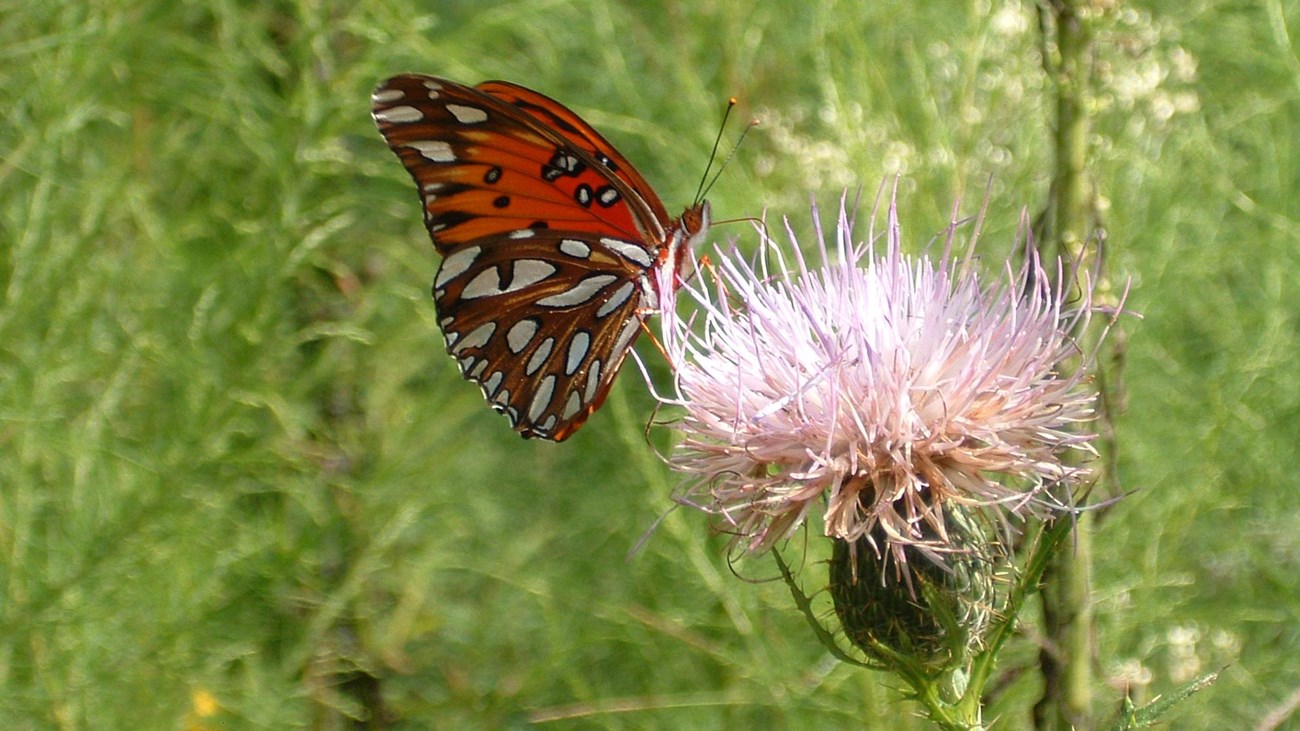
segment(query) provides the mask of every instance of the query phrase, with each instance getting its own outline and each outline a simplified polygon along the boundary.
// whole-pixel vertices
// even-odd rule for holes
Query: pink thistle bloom
[[[822,266],[810,269],[787,222],[791,247],[782,247],[760,227],[760,248],[753,264],[733,246],[718,250],[713,270],[705,266],[679,293],[698,308],[689,318],[676,315],[671,294],[662,301],[662,339],[675,373],[674,393],[660,400],[685,412],[675,427],[681,438],[669,461],[688,477],[678,500],[711,513],[744,550],[761,551],[789,535],[820,505],[825,535],[848,541],[883,533],[889,553],[904,564],[903,548],[911,545],[936,558],[950,550],[942,509],[949,503],[977,508],[1006,530],[1012,516],[1071,510],[1070,489],[1089,475],[1062,459],[1069,450],[1092,453],[1091,436],[1076,426],[1093,419],[1095,395],[1081,368],[1060,369],[1062,361],[1087,356],[1070,336],[1093,313],[1091,281],[1073,277],[1058,263],[1056,281],[1073,281],[1073,303],[1053,287],[1032,245],[1024,246],[1024,265],[992,277],[981,276],[972,255],[953,257],[951,247],[957,224],[949,226],[945,250],[938,260],[903,256],[896,207],[891,201],[883,253],[872,230],[866,244],[855,244],[843,204],[831,247],[817,223]]]

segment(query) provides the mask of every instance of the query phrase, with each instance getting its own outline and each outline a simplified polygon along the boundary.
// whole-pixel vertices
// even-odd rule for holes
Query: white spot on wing
[[[441,140],[416,140],[402,145],[416,150],[424,157],[433,162],[454,162],[456,158],[449,143]]]
[[[521,259],[514,262],[513,267],[513,275],[510,286],[504,291],[508,292],[518,290],[546,279],[556,272],[556,266],[544,261],[529,259]]]
[[[583,241],[572,239],[563,239],[559,245],[559,250],[563,253],[574,258],[583,259],[587,259],[590,255],[590,247]]]
[[[512,239],[523,239],[530,238],[536,234],[534,230],[525,228],[516,230],[509,233],[508,237]]]
[[[659,301],[658,294],[653,283],[649,277],[643,276],[639,279],[642,292],[641,307],[651,311],[657,312],[659,307]]]
[[[376,120],[386,123],[396,124],[411,123],[421,121],[424,117],[423,113],[415,107],[407,105],[401,105],[382,110],[377,110],[373,114]]]
[[[372,102],[375,104],[387,104],[402,99],[405,95],[403,91],[399,89],[389,88],[383,88],[375,91],[372,95]]]
[[[566,307],[579,305],[588,301],[601,289],[619,278],[615,275],[597,274],[585,278],[566,291],[537,300],[536,305],[547,307]]]
[[[530,376],[536,373],[549,357],[555,342],[554,337],[546,337],[539,345],[530,358],[525,369],[525,373]]]
[[[565,369],[565,375],[571,376],[576,372],[588,353],[590,342],[590,336],[588,332],[580,330],[574,334],[569,344]]]
[[[548,416],[545,420],[536,426],[536,431],[541,434],[549,433],[555,425],[557,420],[555,415],[553,414]]]
[[[468,377],[475,380],[481,379],[482,375],[486,370],[488,363],[487,359],[483,359],[469,372]]]
[[[644,268],[648,268],[654,263],[650,252],[641,245],[636,243],[609,238],[601,238],[600,242],[612,251],[633,263]]]
[[[527,413],[529,421],[536,422],[545,411],[552,399],[557,376],[552,374],[543,378],[535,392]]]
[[[503,371],[496,371],[482,383],[482,389],[486,398],[490,399],[495,393],[500,386],[504,378]]]
[[[596,317],[601,318],[605,317],[619,308],[627,301],[635,289],[634,282],[629,281],[614,292],[596,311]]]
[[[641,322],[640,318],[631,318],[624,326],[617,339],[611,352],[616,362],[627,353],[626,352],[632,341],[639,331]]]
[[[601,380],[602,362],[600,359],[594,359],[589,367],[586,380],[585,390],[583,396],[583,401],[590,404],[595,398]]]
[[[440,288],[444,287],[448,282],[462,274],[470,268],[481,251],[481,247],[476,246],[460,250],[446,257],[443,261],[435,281],[435,287]]]
[[[460,295],[464,299],[473,299],[499,295],[519,290],[543,280],[555,273],[556,269],[552,264],[539,260],[522,259],[513,263],[512,268],[513,275],[508,286],[503,286],[498,267],[491,267],[482,271],[465,286]]]
[[[448,103],[445,108],[462,124],[476,124],[487,120],[488,116],[484,110],[476,107]]]
[[[568,420],[572,418],[577,413],[581,407],[581,399],[576,391],[570,393],[565,406],[561,414],[561,419]]]
[[[496,322],[488,322],[479,326],[456,342],[454,347],[450,348],[452,354],[457,355],[462,351],[471,347],[481,347],[487,343],[495,330]],[[447,335],[450,343],[452,333]]]
[[[537,320],[529,319],[524,319],[517,322],[507,333],[507,342],[511,351],[516,354],[520,354],[526,347],[538,330],[540,324]]]
[[[501,286],[500,275],[497,267],[489,267],[478,274],[465,286],[460,295],[461,299],[471,299],[501,294]]]

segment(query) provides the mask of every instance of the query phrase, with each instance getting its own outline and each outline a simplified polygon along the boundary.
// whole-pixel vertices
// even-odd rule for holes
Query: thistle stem
[[[1039,5],[1044,36],[1044,64],[1056,90],[1055,163],[1052,191],[1039,241],[1044,253],[1078,263],[1086,270],[1097,252],[1085,250],[1094,222],[1094,189],[1086,174],[1090,128],[1088,97],[1091,89],[1092,15],[1096,15],[1092,0],[1049,0]],[[1091,591],[1092,513],[1078,515],[1074,540],[1065,542],[1048,567],[1042,599],[1045,638],[1039,660],[1044,682],[1043,695],[1034,710],[1035,725],[1040,730],[1092,729],[1092,631],[1093,615]]]

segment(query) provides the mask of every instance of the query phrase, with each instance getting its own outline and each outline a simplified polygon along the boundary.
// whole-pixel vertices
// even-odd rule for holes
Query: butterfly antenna
[[[725,169],[736,153],[749,131],[760,125],[760,120],[756,118],[750,121],[719,166],[714,176],[697,196],[697,200],[702,199],[718,180]]]
[[[721,140],[722,135],[732,110],[737,105],[738,101],[735,97],[731,97],[728,101],[723,117],[713,144],[708,163],[701,178],[695,199],[697,202],[701,200],[703,194],[706,190],[705,184],[708,179],[709,173],[713,166]]]

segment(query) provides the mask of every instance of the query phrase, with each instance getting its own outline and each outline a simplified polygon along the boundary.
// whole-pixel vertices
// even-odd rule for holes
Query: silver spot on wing
[[[531,376],[539,370],[549,357],[555,342],[554,337],[546,337],[538,346],[531,357],[525,367],[525,374]]]
[[[521,319],[507,333],[507,344],[511,351],[517,355],[523,352],[537,332],[540,326],[540,321],[533,319]]]
[[[529,421],[536,422],[546,410],[552,399],[557,378],[553,373],[544,377],[539,383],[529,407],[527,414]]]
[[[601,238],[600,242],[612,251],[633,263],[643,268],[649,268],[653,263],[653,256],[641,244],[609,238]]]
[[[469,333],[455,341],[453,346],[452,336],[456,333],[447,333],[450,352],[455,355],[468,348],[475,347],[481,347],[489,341],[496,328],[496,322],[486,322]]]
[[[456,158],[449,142],[439,140],[416,140],[404,144],[403,146],[417,150],[422,156],[431,161],[439,163],[454,162]]]
[[[574,335],[569,344],[564,372],[566,376],[572,376],[579,368],[589,351],[590,335],[587,331],[578,330]]]
[[[461,124],[476,124],[487,120],[488,116],[485,110],[475,107],[464,105],[448,103],[445,107]]]
[[[393,124],[400,124],[411,123],[421,121],[424,117],[422,112],[415,107],[407,105],[400,105],[381,110],[378,110],[373,113],[374,118],[381,122]]]
[[[536,304],[545,307],[568,307],[582,304],[592,299],[599,290],[618,279],[616,275],[602,274],[596,274],[583,279],[566,291],[537,300]]]
[[[635,283],[629,281],[614,292],[597,310],[595,314],[597,318],[602,318],[607,316],[621,307],[629,298],[635,289]]]

